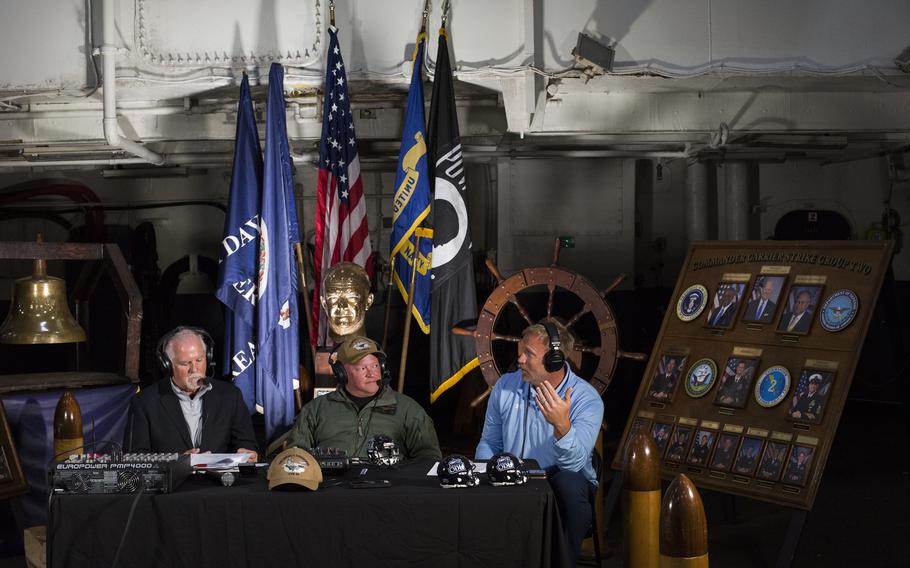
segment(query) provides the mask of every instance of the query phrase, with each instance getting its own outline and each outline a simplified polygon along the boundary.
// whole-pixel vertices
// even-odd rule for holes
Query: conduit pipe
[[[685,221],[686,237],[689,243],[696,241],[708,240],[710,236],[709,223],[709,215],[710,209],[708,187],[708,167],[704,162],[692,161],[687,164],[685,183]]]
[[[103,16],[103,43],[101,49],[103,72],[103,127],[105,139],[110,146],[121,149],[155,165],[165,165],[165,159],[163,155],[151,151],[142,145],[120,136],[117,121],[116,94],[116,54],[117,48],[114,44],[115,21],[114,14],[114,0],[103,0],[102,8]]]
[[[0,170],[8,168],[30,168],[49,167],[78,166],[117,165],[148,164],[147,160],[139,158],[113,158],[109,159],[84,159],[62,160],[9,160],[0,161]]]
[[[726,240],[750,240],[751,234],[750,176],[750,164],[743,161],[726,162],[726,207]]]

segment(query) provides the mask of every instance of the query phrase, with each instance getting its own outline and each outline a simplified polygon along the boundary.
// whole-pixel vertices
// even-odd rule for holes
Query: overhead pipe
[[[6,168],[18,169],[22,168],[102,166],[140,165],[149,163],[146,159],[138,158],[111,158],[109,159],[84,159],[62,160],[0,160],[0,171]],[[208,154],[169,154],[167,163],[174,166],[189,165],[217,167],[228,166],[232,163],[232,154],[224,153],[212,153]],[[314,163],[318,161],[318,153],[312,152],[298,154],[291,154],[292,163]]]
[[[105,139],[110,146],[121,149],[155,165],[164,165],[166,161],[163,155],[150,151],[144,146],[126,138],[120,137],[117,121],[116,94],[116,72],[115,68],[117,47],[113,43],[115,29],[114,8],[114,0],[103,0],[102,8],[103,16],[102,26],[103,40],[101,50],[103,69],[103,127]]]
[[[686,158],[685,152],[668,150],[646,151],[595,149],[591,150],[573,150],[563,149],[526,151],[519,149],[497,149],[487,150],[480,146],[475,148],[469,145],[464,148],[462,154],[466,161],[482,161],[494,158],[524,159],[563,158],[593,159],[604,158],[646,158],[672,160]],[[0,170],[7,168],[26,168],[80,166],[110,166],[144,164],[149,162],[147,158],[88,158],[67,160],[26,160],[20,159],[0,160]],[[228,165],[232,162],[233,154],[225,152],[211,152],[209,153],[196,153],[168,154],[168,165],[206,165],[216,167],[222,165]],[[397,150],[372,154],[361,152],[361,162],[395,162],[398,158]],[[291,160],[297,164],[318,162],[319,156],[315,150],[298,153],[290,152]]]
[[[110,159],[84,159],[62,160],[16,160],[0,161],[0,170],[7,168],[25,168],[75,166],[87,166],[106,165],[110,166],[119,165],[144,164],[148,163],[147,159],[137,158],[112,158]]]

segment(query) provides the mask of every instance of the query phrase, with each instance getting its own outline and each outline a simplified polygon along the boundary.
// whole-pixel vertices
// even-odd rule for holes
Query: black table
[[[241,477],[232,487],[223,487],[203,476],[192,476],[173,493],[158,495],[98,495],[58,495],[52,499],[49,526],[49,566],[111,566],[134,500],[136,507],[118,563],[121,567],[208,566],[332,566],[430,566],[434,568],[488,566],[544,567],[565,565],[565,546],[554,496],[546,480],[532,480],[524,486],[493,487],[483,478],[480,486],[471,488],[441,489],[435,477],[425,476],[431,463],[417,463],[393,470],[370,469],[365,479],[391,479],[391,488],[351,489],[346,482],[361,473],[359,467],[340,478],[328,478],[317,492],[268,491],[265,476]]]

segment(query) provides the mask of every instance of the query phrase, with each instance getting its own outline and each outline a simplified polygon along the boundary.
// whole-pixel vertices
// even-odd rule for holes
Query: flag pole
[[[305,273],[306,267],[301,245],[298,241],[294,246],[297,260],[300,284],[302,292],[306,323],[307,323],[308,336],[312,357],[313,364],[315,365],[316,357],[316,351],[315,346],[310,340],[313,323],[311,308]],[[302,396],[302,391],[304,387],[303,374],[310,374],[300,365],[301,376],[298,380],[298,388],[294,389],[295,403],[295,407],[298,414],[303,407]],[[306,387],[309,388],[312,384],[311,376],[307,376]]]
[[[441,22],[441,29],[445,30],[449,14],[450,6],[450,0],[444,0],[442,7]]]
[[[381,347],[384,353],[386,350],[387,338],[390,320],[390,307],[393,296],[394,282],[394,274],[395,256],[392,256],[390,260],[389,269],[389,276],[387,286],[387,296],[385,308],[384,323]]]
[[[301,245],[299,242],[295,244],[295,249],[299,270],[299,274],[300,284],[303,291],[303,298],[306,321],[309,333],[313,328],[313,321],[311,307],[306,280],[305,269],[305,261]],[[316,356],[316,349],[312,342],[310,342],[311,351],[314,363]]]
[[[403,393],[405,370],[409,345],[409,336],[412,317],[412,311],[414,303],[414,291],[416,279],[417,265],[421,235],[415,230],[414,254],[413,254],[406,312],[406,316],[403,333],[403,339],[398,381],[397,387],[398,393]]]
[[[420,33],[426,33],[428,20],[432,5],[430,0],[425,0],[423,9],[422,14],[422,23]]]
[[[414,232],[415,237],[408,294],[408,300],[406,314],[406,318],[403,333],[403,339],[398,382],[398,392],[403,394],[405,370],[409,345],[409,340],[410,328],[414,303],[414,293],[416,278],[420,241],[422,237],[427,237],[432,238],[432,229],[421,228],[417,228]]]
[[[330,25],[331,27],[335,27],[335,1],[333,0],[329,0],[330,21]]]

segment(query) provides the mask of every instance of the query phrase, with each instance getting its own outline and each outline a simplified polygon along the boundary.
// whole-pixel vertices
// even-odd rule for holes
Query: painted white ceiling
[[[662,150],[678,156],[711,156],[713,152],[741,152],[771,159],[784,155],[836,160],[903,149],[910,138],[910,79],[893,60],[907,48],[910,4],[904,0],[807,0],[803,2],[730,0],[572,0],[454,0],[449,24],[457,70],[463,134],[483,151],[595,150],[629,155]],[[289,134],[297,150],[309,150],[319,134],[321,115],[318,93],[321,88],[328,13],[327,0],[114,0],[119,124],[122,134],[169,156],[170,163],[196,163],[203,152],[212,160],[226,159],[232,137],[238,77],[246,70],[256,83],[265,78],[273,60],[286,65]],[[119,159],[125,155],[106,146],[101,127],[100,59],[96,51],[101,45],[101,0],[8,0],[0,31],[8,48],[0,52],[0,168],[32,167],[41,159]],[[398,137],[412,49],[420,24],[421,0],[339,0],[336,21],[350,80],[358,130],[367,152],[394,154],[394,148],[381,145]],[[580,31],[616,48],[614,72],[604,75],[578,67],[571,53]],[[436,0],[430,15],[429,68],[432,72],[441,6]],[[253,94],[261,102],[265,91],[260,86]]]

